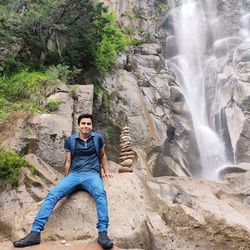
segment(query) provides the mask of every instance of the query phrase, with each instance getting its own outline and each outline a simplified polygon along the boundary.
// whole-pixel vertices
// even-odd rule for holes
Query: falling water
[[[209,28],[214,17],[214,5],[212,0],[202,1],[183,0],[181,5],[174,4],[178,1],[172,1],[172,10],[169,15],[171,15],[173,26],[166,40],[175,38],[178,46],[176,54],[170,55],[166,61],[166,67],[175,73],[177,83],[180,85],[183,94],[189,107],[192,116],[194,132],[199,150],[201,166],[201,176],[210,179],[217,179],[217,170],[222,168],[228,162],[226,158],[225,145],[216,132],[211,126],[208,120],[208,104],[206,103],[205,74],[214,56],[213,52],[209,52],[213,46],[214,41],[209,41],[213,38],[210,37]]]
[[[241,24],[240,35],[245,39],[249,40],[250,38],[250,9],[249,11],[247,10],[243,7],[242,10],[243,14],[242,12]]]

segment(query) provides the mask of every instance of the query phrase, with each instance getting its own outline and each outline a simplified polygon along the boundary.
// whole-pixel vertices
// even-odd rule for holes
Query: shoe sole
[[[102,247],[104,250],[107,250],[113,248],[113,243],[112,243],[109,245],[104,245],[106,246],[102,245],[98,240],[98,242]]]
[[[31,244],[26,245],[28,244],[24,245],[17,245],[14,243],[13,242],[14,247],[19,248],[30,247],[28,246],[38,245],[41,243],[39,242]]]

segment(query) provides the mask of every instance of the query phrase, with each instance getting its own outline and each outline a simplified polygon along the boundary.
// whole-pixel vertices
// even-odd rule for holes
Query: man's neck
[[[90,137],[91,133],[87,134],[84,134],[80,133],[80,139],[82,140],[86,140]]]

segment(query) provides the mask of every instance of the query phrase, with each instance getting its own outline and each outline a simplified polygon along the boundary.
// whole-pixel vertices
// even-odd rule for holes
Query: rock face
[[[227,185],[203,180],[197,180],[186,177],[181,178],[169,177],[157,177],[147,183],[151,188],[156,196],[163,205],[163,219],[167,226],[161,226],[162,230],[169,231],[174,234],[168,240],[163,243],[156,239],[154,240],[155,244],[161,244],[162,249],[169,249],[168,241],[176,244],[174,249],[187,249],[187,245],[192,249],[236,249],[238,248],[247,249],[249,244],[250,230],[250,215],[248,205],[246,207],[238,200],[244,192],[239,192],[228,187]],[[181,240],[177,239],[178,235],[181,235]],[[183,240],[188,244],[185,246],[182,241]],[[148,227],[152,234],[154,231]],[[160,226],[160,222],[156,225]]]
[[[217,59],[218,71],[217,79],[210,80],[213,81],[217,81],[221,83],[221,85],[218,89],[216,101],[212,103],[211,110],[211,119],[213,119],[212,114],[216,114],[217,123],[219,123],[219,119],[224,119],[224,124],[227,124],[228,135],[224,133],[224,137],[229,137],[229,145],[231,145],[231,151],[234,155],[234,161],[238,162],[249,162],[249,143],[247,143],[249,136],[248,123],[249,125],[249,105],[248,105],[250,89],[248,84],[249,80],[249,65],[250,43],[245,41],[226,53],[226,55]],[[212,100],[213,92],[211,84],[208,84],[209,99]]]
[[[60,172],[64,171],[63,170],[65,158],[65,154],[63,146],[64,144],[64,140],[77,129],[77,118],[80,114],[85,112],[92,113],[93,99],[93,85],[71,86],[71,88],[76,88],[74,96],[75,99],[71,98],[70,90],[64,83],[60,83],[57,88],[57,92],[49,96],[48,100],[58,99],[62,101],[58,109],[52,113],[46,114],[40,114],[30,118],[31,119],[23,119],[19,125],[20,129],[14,133],[11,137],[6,138],[2,143],[2,148],[10,147],[21,153],[23,155],[30,153],[36,154],[44,161]]]

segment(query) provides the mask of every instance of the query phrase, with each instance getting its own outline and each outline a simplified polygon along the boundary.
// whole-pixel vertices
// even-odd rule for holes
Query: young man
[[[95,199],[98,219],[97,227],[98,231],[98,241],[104,249],[109,249],[113,247],[113,242],[107,235],[108,224],[109,220],[106,194],[101,177],[101,167],[103,168],[104,176],[109,177],[113,177],[108,171],[108,163],[104,148],[104,138],[98,133],[93,131],[93,119],[91,114],[81,114],[78,119],[79,131],[66,139],[64,146],[66,152],[65,175],[50,191],[44,201],[33,223],[31,232],[25,237],[12,243],[16,247],[24,247],[39,244],[41,240],[40,233],[44,228],[44,226],[58,201],[74,191],[79,187],[89,192],[93,197]]]

